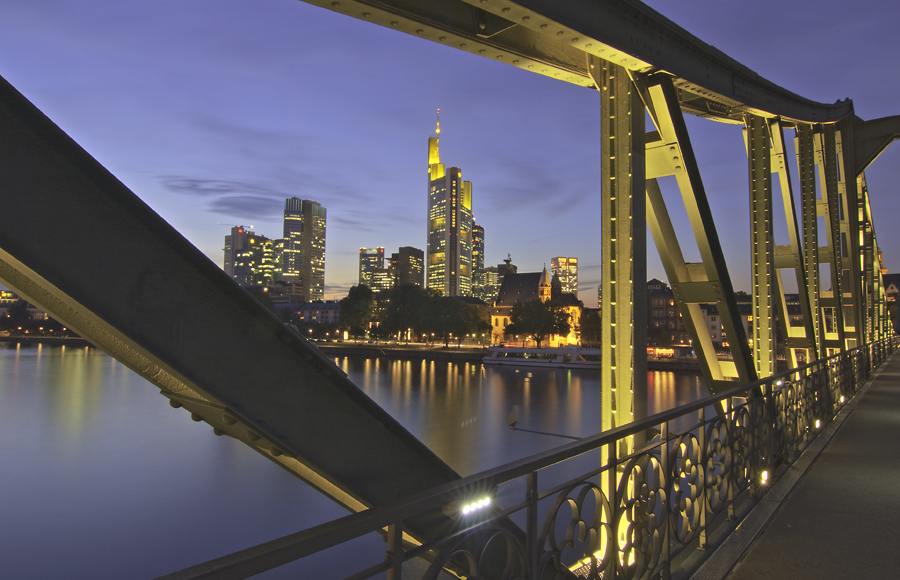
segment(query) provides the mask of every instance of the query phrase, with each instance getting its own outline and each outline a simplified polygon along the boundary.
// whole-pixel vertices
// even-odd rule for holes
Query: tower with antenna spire
[[[440,159],[439,143],[440,133],[440,109],[438,109],[435,136],[428,139],[428,181],[426,275],[427,288],[437,290],[446,296],[471,296],[473,275],[472,250],[473,219],[472,212],[472,186],[470,181],[462,181],[461,170],[457,167],[446,168]]]

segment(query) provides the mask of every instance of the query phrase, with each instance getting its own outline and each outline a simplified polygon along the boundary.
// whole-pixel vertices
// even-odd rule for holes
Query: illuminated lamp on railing
[[[845,398],[842,394],[840,398],[840,403],[844,403],[845,402]]]
[[[452,519],[456,520],[462,517],[472,516],[477,512],[481,512],[491,504],[491,498],[488,496],[466,503],[455,501],[448,504],[443,507],[443,513]]]
[[[820,420],[818,419],[816,419],[815,424],[815,428],[818,429],[820,428]]]
[[[767,484],[768,476],[768,472],[764,470],[761,474],[761,482],[762,486]]]

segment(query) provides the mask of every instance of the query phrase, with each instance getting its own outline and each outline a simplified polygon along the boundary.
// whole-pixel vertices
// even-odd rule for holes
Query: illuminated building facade
[[[578,282],[578,259],[573,257],[554,257],[551,261],[551,276],[558,276],[562,288],[562,292],[574,294],[577,298]]]
[[[434,289],[446,296],[470,296],[472,288],[472,233],[473,227],[471,182],[462,180],[460,168],[453,167],[447,168],[440,162],[439,149],[440,126],[438,120],[436,136],[428,139],[428,194],[426,282],[429,289]]]
[[[323,300],[324,295],[325,246],[326,234],[326,209],[316,202],[293,197],[286,200],[284,215],[284,248],[282,254],[282,277],[285,282],[301,284],[302,296],[305,301]]]
[[[372,281],[373,273],[384,268],[384,247],[378,247],[376,248],[360,248],[359,253],[359,285],[365,284],[368,288],[373,288]]]
[[[262,235],[258,235],[243,226],[234,226],[229,235],[225,236],[224,261],[224,271],[242,286],[268,285],[280,278],[280,254],[281,240],[271,240]]]
[[[485,296],[484,248],[485,234],[483,226],[477,225],[473,225],[472,244],[472,296],[486,301]]]
[[[394,274],[394,281],[396,285],[410,284],[415,284],[424,287],[424,251],[415,247],[406,247],[400,247],[397,253],[393,253],[390,260],[390,267]]]

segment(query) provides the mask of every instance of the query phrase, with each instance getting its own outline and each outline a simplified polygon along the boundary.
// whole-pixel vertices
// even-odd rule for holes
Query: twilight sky
[[[3,0],[0,9],[0,74],[209,257],[221,267],[223,239],[232,224],[243,224],[270,238],[281,237],[284,198],[294,196],[316,200],[327,208],[326,298],[342,297],[357,280],[358,247],[385,246],[387,255],[405,244],[425,249],[427,137],[433,134],[436,108],[441,108],[441,159],[472,181],[475,218],[486,230],[486,265],[497,264],[509,253],[521,271],[537,271],[555,255],[580,258],[580,297],[592,307],[600,279],[599,198],[599,97],[596,93],[293,0]],[[856,0],[851,14],[840,0],[727,2],[721,0],[653,1],[647,4],[768,79],[810,99],[829,103],[849,96],[863,120],[900,113],[899,37],[900,5],[894,0]],[[747,164],[740,128],[688,117],[689,127],[735,288],[749,291],[749,224]],[[900,144],[881,156],[867,173],[878,239],[890,272],[900,272],[900,203],[895,190],[900,176]],[[650,241],[649,276],[666,279]],[[687,260],[698,259],[692,243],[684,248]],[[667,195],[676,221],[675,199]]]

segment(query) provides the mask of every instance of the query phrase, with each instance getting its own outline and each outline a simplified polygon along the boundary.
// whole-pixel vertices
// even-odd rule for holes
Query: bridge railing
[[[422,579],[437,578],[444,567],[463,577],[540,579],[570,577],[639,579],[669,576],[672,571],[727,535],[780,475],[818,435],[897,346],[895,337],[839,354],[573,443],[429,490],[389,506],[373,508],[163,577],[168,579],[245,578],[369,534],[379,533],[386,537],[388,551],[372,557],[371,566],[348,578],[352,580],[377,577],[398,580],[405,564],[422,555],[430,564],[417,566]],[[403,540],[403,521],[424,517],[446,518],[446,534],[418,545]],[[638,445],[638,451],[620,454],[624,441]]]

